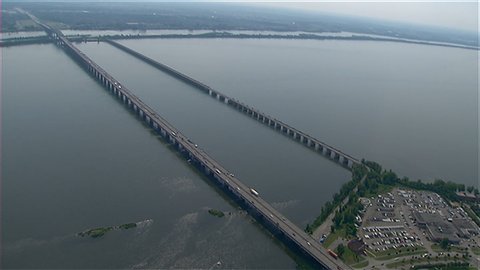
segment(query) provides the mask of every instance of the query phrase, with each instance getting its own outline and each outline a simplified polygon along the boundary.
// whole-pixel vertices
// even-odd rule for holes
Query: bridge
[[[171,143],[178,152],[195,166],[248,211],[252,216],[289,247],[300,252],[309,260],[318,266],[328,269],[352,269],[339,260],[335,259],[329,255],[327,250],[313,238],[294,224],[264,200],[249,187],[244,184],[192,141],[159,115],[132,92],[72,44],[60,31],[40,22],[37,18],[30,14],[25,13],[44,28],[47,33],[54,41],[56,45],[62,48],[81,66],[97,80],[112,94],[129,109],[133,111],[139,118],[167,141]]]
[[[359,160],[324,142],[316,138],[258,110],[224,94],[170,67],[129,48],[112,40],[108,39],[104,41],[110,44],[164,72],[171,75],[205,93],[225,104],[230,106],[243,113],[285,135],[297,142],[329,158],[333,161],[349,169],[355,164],[361,164]]]

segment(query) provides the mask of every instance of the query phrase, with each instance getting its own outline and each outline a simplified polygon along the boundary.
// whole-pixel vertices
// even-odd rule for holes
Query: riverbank
[[[459,191],[469,190],[469,192],[478,195],[478,189],[474,187],[465,187],[465,185],[451,182],[447,182],[438,179],[431,183],[427,183],[420,181],[412,181],[405,177],[400,179],[393,171],[383,169],[381,165],[374,162],[362,160],[362,164],[355,168],[354,175],[349,183],[358,183],[354,189],[339,203],[339,194],[334,194],[333,203],[329,202],[325,205],[333,205],[336,207],[327,207],[332,210],[328,212],[323,207],[321,213],[317,220],[324,220],[320,226],[315,221],[312,226],[307,227],[308,230],[313,231],[313,236],[324,244],[325,247],[333,250],[337,250],[339,245],[345,245],[365,233],[361,231],[360,235],[356,233],[361,227],[363,214],[372,203],[369,198],[385,197],[385,194],[390,194],[389,197],[398,192],[398,189],[425,191],[435,194],[444,200],[449,207],[452,205],[459,205],[467,209],[467,213],[473,221],[477,222],[478,217],[471,208],[471,204],[474,204],[475,200],[466,200],[459,196]],[[391,210],[385,210],[387,216],[391,214],[389,211],[404,213],[409,211],[399,208],[404,207],[392,204]],[[423,243],[429,241],[423,237],[422,238]],[[380,206],[376,208],[379,212],[383,206]],[[363,181],[354,181],[360,177]],[[369,259],[371,265],[374,261]],[[328,218],[323,218],[328,214]],[[428,252],[433,252],[429,248]],[[389,219],[382,216],[385,220]],[[364,217],[364,223],[367,217]],[[351,251],[348,247],[347,251]]]
[[[312,34],[303,34],[305,33],[297,34],[236,34],[228,32],[207,32],[209,33],[193,34],[173,34],[151,35],[126,35],[122,34],[114,35],[102,35],[97,37],[108,39],[113,39],[117,40],[124,39],[175,39],[185,38],[189,39],[194,38],[218,38],[241,39],[283,39],[306,40],[336,40],[359,41],[373,41],[394,42],[414,44],[437,46],[457,48],[463,49],[478,50],[480,49],[479,47],[448,43],[407,39],[397,38],[381,37],[358,34],[359,35],[344,36]],[[92,36],[93,39],[97,38],[96,36]]]

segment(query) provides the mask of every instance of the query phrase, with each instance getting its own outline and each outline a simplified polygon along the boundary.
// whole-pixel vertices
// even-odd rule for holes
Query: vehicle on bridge
[[[333,258],[338,259],[338,255],[333,251],[330,249],[327,250],[328,252]]]
[[[254,195],[258,197],[259,195],[259,194],[255,189],[251,188],[250,187],[250,192]]]

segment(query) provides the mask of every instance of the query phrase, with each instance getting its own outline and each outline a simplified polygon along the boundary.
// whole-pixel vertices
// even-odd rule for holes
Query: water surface
[[[220,261],[225,268],[293,268],[296,264],[294,256],[226,198],[172,151],[106,92],[62,51],[51,45],[30,45],[3,49],[2,114],[2,217],[2,268],[173,268],[210,268]],[[116,225],[142,221],[136,229],[110,232],[100,239],[80,238],[75,233],[91,228]],[[206,213],[211,208],[225,211],[227,216],[220,219]]]
[[[411,178],[431,180],[437,178],[478,186],[478,51],[434,46],[386,42],[291,40],[259,40],[203,39],[187,40],[179,39],[174,40],[128,40],[121,43],[175,68],[213,87],[226,94],[239,99],[357,157],[378,161],[386,167]]]

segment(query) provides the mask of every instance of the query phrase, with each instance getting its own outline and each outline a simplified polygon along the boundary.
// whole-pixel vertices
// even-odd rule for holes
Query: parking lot
[[[357,222],[362,225],[358,228],[358,236],[365,242],[368,252],[372,257],[394,255],[388,259],[394,262],[400,256],[412,255],[429,257],[434,255],[443,256],[451,252],[453,257],[455,252],[463,254],[468,248],[471,250],[480,248],[480,230],[463,209],[457,206],[451,206],[436,193],[395,188],[391,192],[373,197],[360,199],[364,207],[363,215],[357,217]],[[444,237],[448,239],[451,244],[455,244],[453,251],[447,252],[440,250],[438,244]]]

